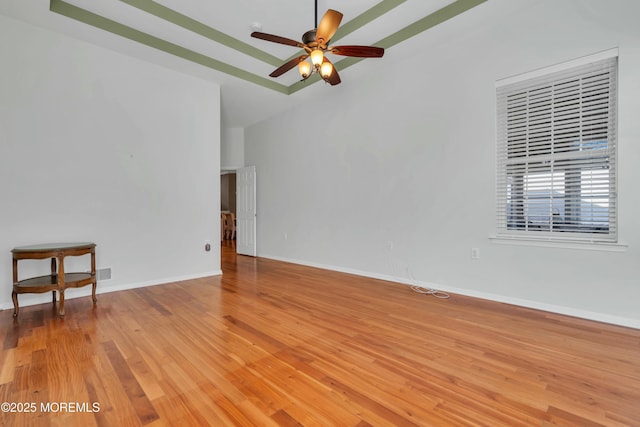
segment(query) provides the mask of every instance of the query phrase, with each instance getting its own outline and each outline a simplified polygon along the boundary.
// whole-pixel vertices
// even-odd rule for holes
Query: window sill
[[[489,238],[492,243],[520,246],[547,247],[568,249],[587,250],[614,252],[623,252],[628,249],[628,245],[614,242],[597,242],[573,239],[542,238],[518,236],[496,235],[490,235]]]

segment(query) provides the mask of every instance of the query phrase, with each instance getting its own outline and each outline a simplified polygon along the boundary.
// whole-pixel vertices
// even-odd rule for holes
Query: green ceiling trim
[[[81,22],[207,67],[284,94],[292,94],[314,83],[322,80],[315,74],[305,81],[300,81],[288,86],[277,83],[273,80],[255,74],[135,29],[60,0],[50,0],[50,10]],[[281,65],[284,61],[265,52],[155,2],[151,0],[119,0],[125,3],[238,51],[276,66]],[[488,0],[458,0],[452,3],[375,43],[373,45],[387,49],[450,19]],[[334,36],[333,41],[346,36],[405,2],[407,0],[384,0],[357,17],[341,26]],[[338,70],[343,70],[365,59],[348,57],[334,63]]]
[[[288,87],[265,77],[260,76],[199,53],[132,28],[60,0],[50,0],[50,10],[73,19],[131,40],[199,64],[204,66],[262,86],[284,94],[290,93]]]
[[[407,0],[384,0],[364,12],[355,18],[341,25],[336,32],[331,40],[333,42],[338,40],[368,24],[378,18],[405,2]]]
[[[487,1],[488,0],[458,0],[421,19],[393,34],[379,41],[374,45],[387,49],[448,20],[474,7]]]
[[[119,0],[122,2],[162,19],[221,44],[252,57],[275,66],[280,66],[283,61],[279,58],[264,51],[191,18],[165,6],[157,3],[151,0]]]

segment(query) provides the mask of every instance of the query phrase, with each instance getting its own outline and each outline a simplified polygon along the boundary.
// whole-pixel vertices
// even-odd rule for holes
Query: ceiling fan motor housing
[[[316,29],[312,29],[314,30],[310,30],[303,34],[302,38],[302,42],[310,47],[315,47],[316,43]]]

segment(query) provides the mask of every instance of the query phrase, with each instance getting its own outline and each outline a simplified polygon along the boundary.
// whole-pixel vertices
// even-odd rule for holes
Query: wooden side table
[[[13,318],[17,318],[19,310],[17,294],[26,293],[41,293],[52,291],[54,305],[56,301],[56,291],[60,292],[60,301],[58,313],[62,319],[65,313],[64,308],[64,292],[66,288],[76,288],[92,284],[92,297],[94,305],[96,304],[96,291],[97,283],[96,279],[95,244],[90,242],[81,243],[55,243],[18,247],[12,249],[13,259],[13,285],[12,298],[14,306]],[[51,257],[51,274],[22,280],[18,280],[18,261],[26,259],[47,259]],[[68,256],[79,256],[91,253],[91,267],[90,272],[75,272],[65,273],[64,264],[64,258]]]

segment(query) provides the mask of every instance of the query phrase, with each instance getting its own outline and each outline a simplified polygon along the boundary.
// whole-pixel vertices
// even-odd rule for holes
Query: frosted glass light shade
[[[333,70],[333,65],[329,62],[325,62],[321,65],[320,69],[320,73],[323,79],[327,78],[332,74]]]
[[[299,72],[302,78],[305,79],[310,76],[311,70],[311,64],[307,61],[301,61],[298,65]]]
[[[323,51],[319,49],[315,49],[317,50],[313,50],[310,54],[312,63],[315,67],[319,67],[323,62],[324,54],[323,56]]]

